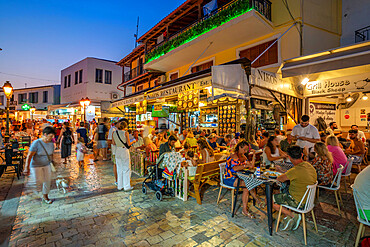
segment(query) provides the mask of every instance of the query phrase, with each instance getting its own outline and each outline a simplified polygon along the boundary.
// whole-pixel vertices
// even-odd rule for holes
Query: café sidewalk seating
[[[305,193],[297,207],[293,207],[286,205],[280,205],[280,208],[278,216],[276,228],[276,232],[278,231],[279,223],[281,215],[282,207],[284,207],[302,215],[303,228],[304,238],[305,245],[307,245],[306,229],[305,214],[311,212],[316,231],[317,233],[318,231],[316,221],[313,209],[314,208],[314,204],[315,194],[318,182],[317,182],[313,185],[308,185]],[[304,205],[303,209],[301,209],[301,205],[302,206]]]
[[[344,169],[343,165],[340,165],[340,167],[337,171],[337,173],[334,178],[330,187],[328,186],[323,186],[319,185],[318,188],[322,188],[328,190],[334,191],[335,196],[337,205],[339,212],[339,214],[341,214],[340,207],[338,199],[338,195],[339,193],[340,202],[341,202],[343,206],[343,204],[341,196],[339,189],[340,189],[340,183],[343,169]],[[319,193],[318,191],[317,196],[319,199]]]

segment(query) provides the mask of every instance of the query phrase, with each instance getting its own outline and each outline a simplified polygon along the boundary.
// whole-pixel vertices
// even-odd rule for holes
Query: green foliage
[[[224,9],[213,15],[201,22],[197,23],[193,26],[173,39],[168,41],[161,45],[155,48],[150,52],[146,56],[146,63],[156,59],[174,49],[184,44],[193,40],[207,32],[214,29],[235,18],[251,10],[250,0],[237,0]]]

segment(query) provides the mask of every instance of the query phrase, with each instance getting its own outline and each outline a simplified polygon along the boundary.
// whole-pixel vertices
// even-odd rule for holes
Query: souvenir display
[[[125,111],[124,116],[128,121],[129,123],[127,127],[127,128],[131,130],[135,130],[136,128],[136,112],[126,112]]]
[[[178,110],[182,110],[193,111],[199,108],[199,90],[192,90],[194,91],[189,91],[183,92],[178,94],[178,98],[177,105]]]
[[[222,134],[226,134],[229,129],[231,129],[234,133],[238,132],[236,127],[238,122],[239,122],[238,117],[239,119],[238,113],[237,115],[236,105],[227,105],[223,106],[219,106],[218,114],[219,118],[219,133]]]

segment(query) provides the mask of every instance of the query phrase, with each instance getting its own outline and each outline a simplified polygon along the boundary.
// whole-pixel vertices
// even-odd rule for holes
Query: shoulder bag
[[[127,144],[128,143],[123,142],[118,133],[118,131],[114,131],[117,135],[122,144],[128,149],[131,147]]]
[[[51,158],[47,152],[43,144],[42,143],[41,141],[40,143],[46,154],[48,158],[50,164],[51,170],[52,172],[56,172],[56,170],[54,166]]]

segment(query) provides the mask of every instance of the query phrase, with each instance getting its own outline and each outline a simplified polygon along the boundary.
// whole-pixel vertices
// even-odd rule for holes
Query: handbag
[[[44,146],[41,142],[40,143],[46,154],[48,158],[51,169],[52,172],[56,172],[56,170],[51,159]]]
[[[66,145],[71,145],[72,144],[72,140],[70,136],[67,136],[64,142]]]
[[[115,131],[115,132],[117,135],[122,144],[128,149],[131,147],[127,144],[128,143],[123,142],[118,133],[118,131]]]

